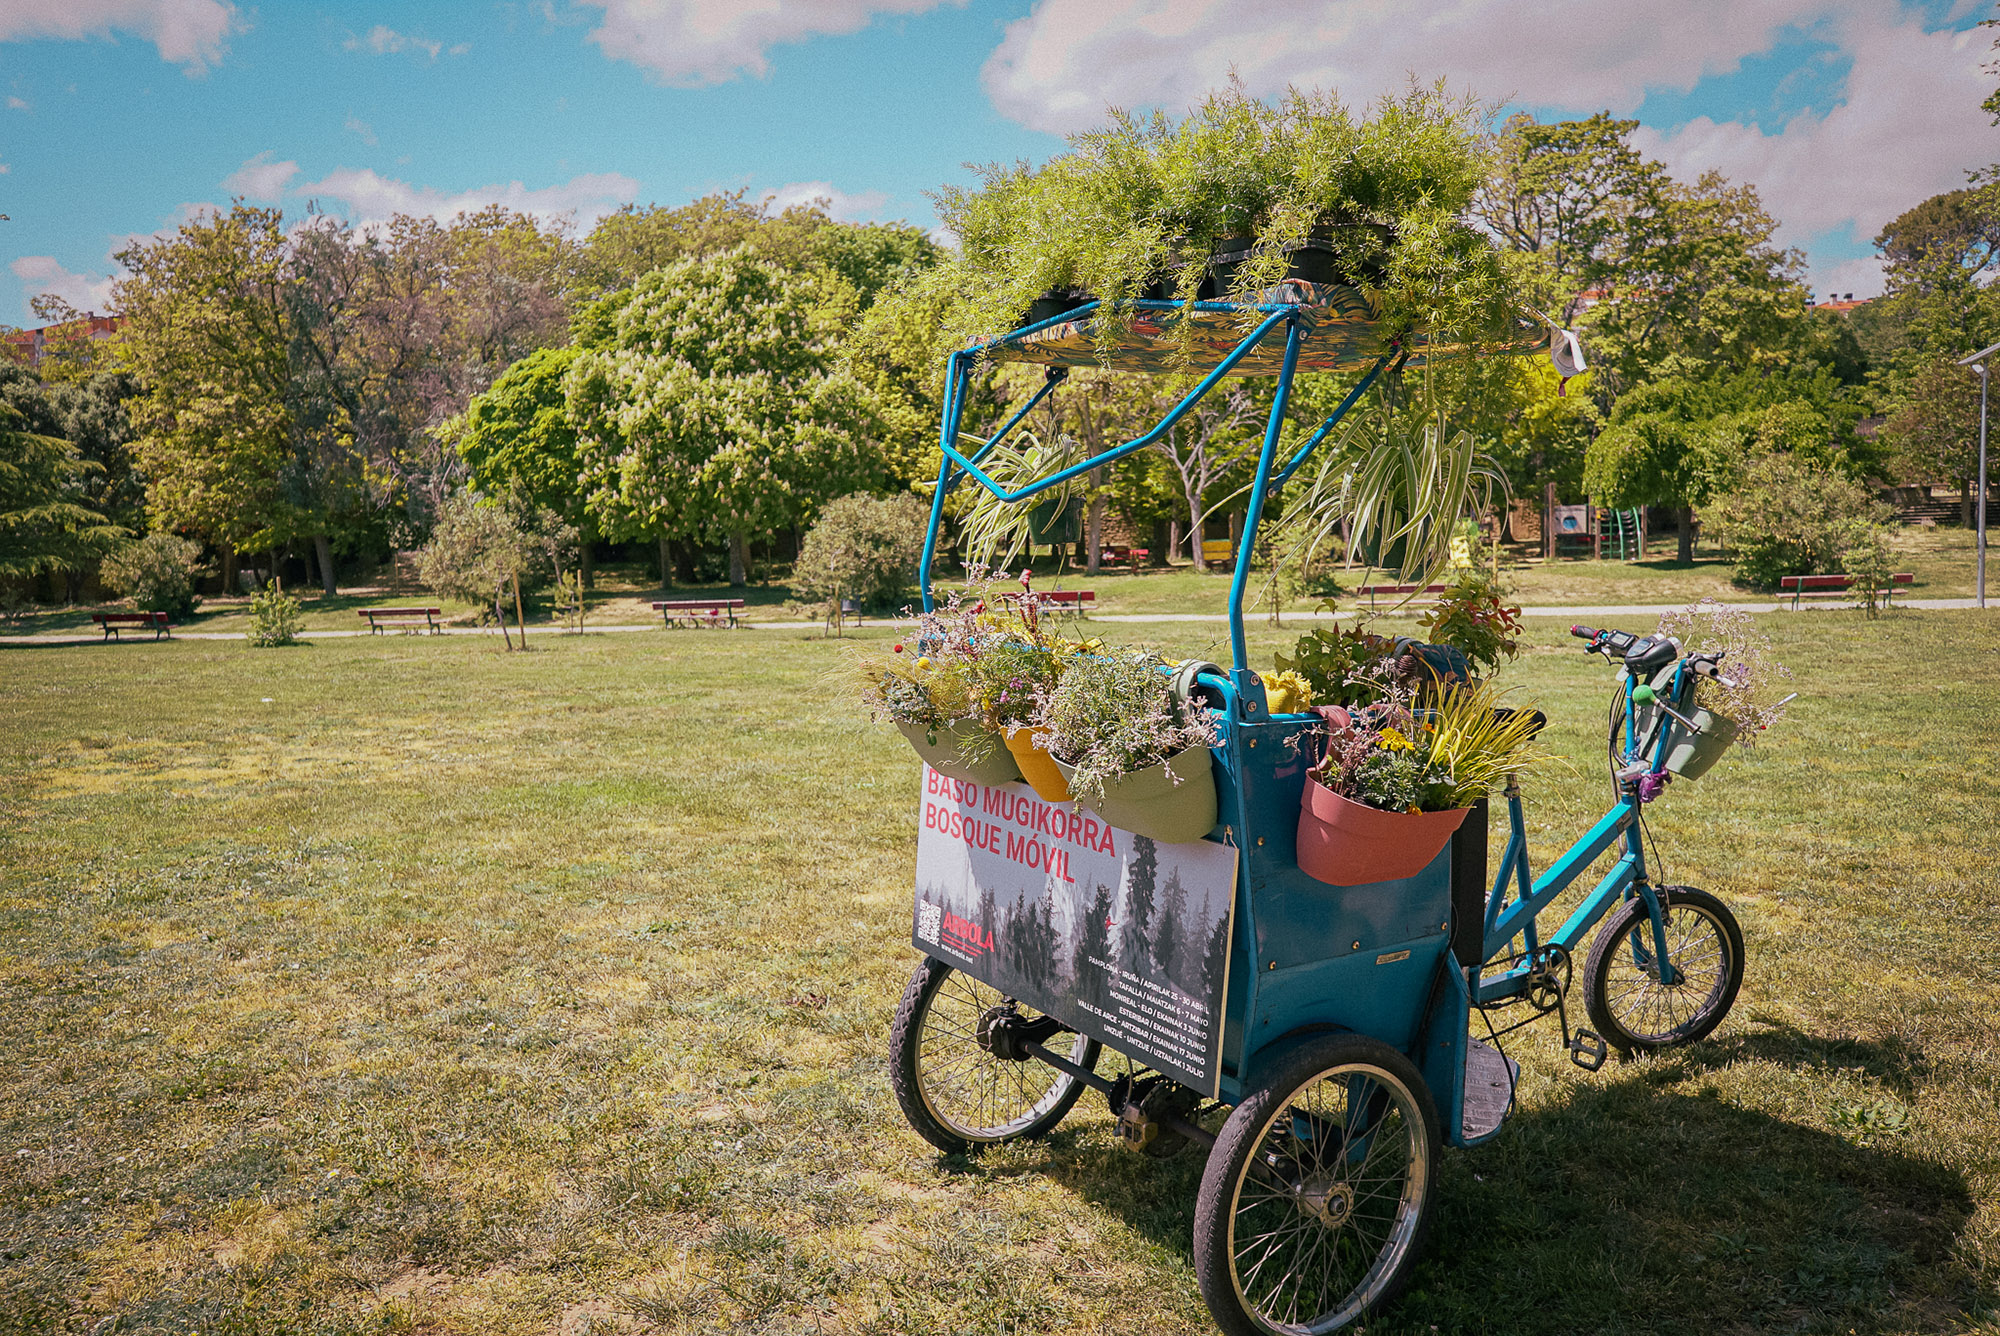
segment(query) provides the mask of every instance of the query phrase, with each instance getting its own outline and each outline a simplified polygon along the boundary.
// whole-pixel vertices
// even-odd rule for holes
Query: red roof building
[[[0,334],[0,347],[4,347],[6,355],[19,365],[36,366],[40,364],[53,346],[81,337],[99,341],[115,337],[122,322],[120,317],[87,313],[77,320],[58,324]]]

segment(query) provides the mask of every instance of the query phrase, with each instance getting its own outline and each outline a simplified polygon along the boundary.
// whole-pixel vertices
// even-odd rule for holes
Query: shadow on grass
[[[1777,1329],[1860,1334],[1953,1329],[1969,1315],[1991,1319],[2000,1297],[1957,1246],[1974,1208],[1963,1173],[1914,1154],[1908,1141],[1859,1142],[1730,1104],[1704,1082],[1706,1072],[1750,1058],[1797,1066],[1861,1067],[1890,1084],[1907,1083],[1922,1057],[1888,1045],[1820,1037],[1789,1030],[1740,1037],[1598,1079],[1579,1078],[1561,1105],[1517,1115],[1494,1143],[1444,1155],[1429,1242],[1405,1297],[1367,1326],[1368,1332],[1668,1332]],[[1148,1160],[1097,1137],[1057,1132],[1041,1157],[969,1172],[1041,1173],[1117,1216],[1171,1255],[1191,1260],[1192,1218],[1204,1157],[1198,1147],[1167,1161]]]

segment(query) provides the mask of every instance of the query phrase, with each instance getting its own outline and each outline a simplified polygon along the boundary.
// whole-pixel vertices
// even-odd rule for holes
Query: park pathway
[[[1523,617],[1574,618],[1656,618],[1686,605],[1580,605],[1522,607]],[[1143,624],[1182,623],[1227,623],[1227,614],[1169,613],[1099,614],[1087,618],[1092,623]],[[81,633],[0,636],[0,646],[54,647],[106,643],[95,630]],[[1918,610],[1969,610],[1978,607],[1974,597],[1897,600],[1895,608]],[[584,632],[614,634],[662,630],[661,622],[584,626]],[[1336,612],[1295,612],[1285,614],[1285,622],[1328,621],[1361,614],[1364,609],[1349,609]],[[739,623],[739,629],[815,629],[824,625],[820,620]],[[244,632],[175,631],[173,639],[230,641],[247,639]],[[1789,601],[1732,602],[1723,606],[1754,613],[1789,611]],[[300,633],[303,639],[363,638],[375,633],[365,630],[307,630]],[[445,628],[441,634],[455,636],[496,636],[498,628],[451,628]],[[1807,612],[1820,608],[1853,609],[1860,605],[1849,602],[1820,602],[1800,611]],[[555,624],[537,624],[534,636],[567,634]],[[875,626],[910,625],[908,621],[880,621]],[[1988,611],[2000,611],[2000,599],[1989,600]],[[1252,614],[1247,620],[1253,624],[1264,614]],[[135,641],[146,643],[143,636],[135,634]],[[1385,607],[1377,615],[1389,615]]]

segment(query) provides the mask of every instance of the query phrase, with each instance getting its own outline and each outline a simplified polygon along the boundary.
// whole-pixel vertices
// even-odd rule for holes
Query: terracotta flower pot
[[[1077,805],[1093,809],[1115,828],[1148,837],[1162,843],[1192,843],[1205,837],[1216,824],[1218,808],[1212,753],[1205,747],[1189,747],[1162,764],[1119,776],[1106,783],[1102,799],[1076,794]],[[1057,758],[1055,763],[1065,781],[1072,780],[1076,769]]]
[[[998,785],[1020,780],[1022,775],[1010,751],[986,729],[969,721],[960,721],[948,726],[932,729],[923,725],[898,723],[897,727],[927,764],[939,773],[962,782]],[[977,760],[966,755],[969,746]]]
[[[1419,874],[1444,848],[1471,808],[1435,812],[1397,813],[1382,810],[1345,798],[1308,776],[1303,794],[1297,833],[1297,859],[1300,869],[1315,879],[1340,887],[1403,879]]]
[[[1022,775],[1038,796],[1047,802],[1056,803],[1071,801],[1073,797],[1067,782],[1057,763],[1048,751],[1036,745],[1036,740],[1047,733],[1046,728],[1014,727],[1004,733],[1007,749],[1012,755]]]

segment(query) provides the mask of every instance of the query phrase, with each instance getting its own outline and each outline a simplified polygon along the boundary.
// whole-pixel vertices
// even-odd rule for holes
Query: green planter
[[[933,770],[955,780],[994,786],[1022,780],[1022,774],[1012,754],[999,736],[975,723],[962,721],[945,727],[932,729],[922,725],[900,723],[896,725],[916,751]],[[977,759],[965,755],[969,744]]]
[[[1205,747],[1190,747],[1160,765],[1122,775],[1106,784],[1103,798],[1076,796],[1077,806],[1092,809],[1117,829],[1145,836],[1162,843],[1192,843],[1205,837],[1216,825],[1218,804],[1211,751]],[[1074,792],[1075,768],[1057,759],[1056,765]]]
[[[1739,731],[1734,721],[1704,709],[1697,709],[1688,716],[1702,730],[1691,737],[1684,728],[1674,723],[1678,739],[1668,752],[1665,770],[1684,779],[1698,779],[1715,765],[1736,741]]]

